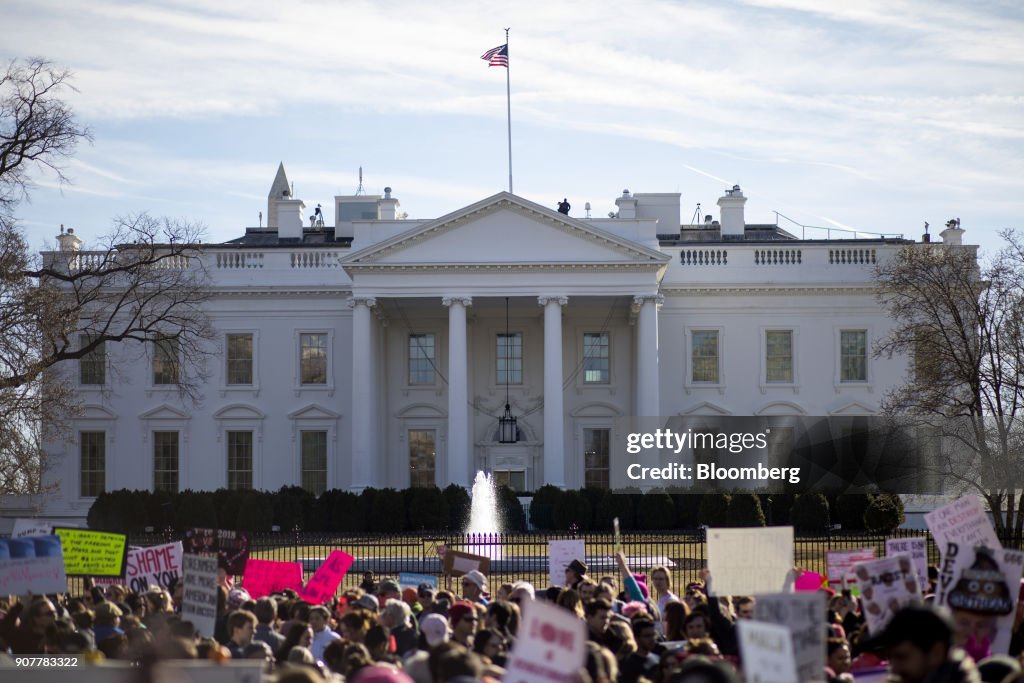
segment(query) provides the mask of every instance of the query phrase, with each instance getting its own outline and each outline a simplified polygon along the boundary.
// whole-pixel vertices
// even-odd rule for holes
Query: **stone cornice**
[[[247,287],[243,289],[210,289],[211,297],[252,297],[275,298],[309,297],[346,299],[351,296],[351,290],[323,289],[309,289],[293,290],[274,288]]]
[[[364,273],[392,273],[396,271],[419,272],[474,272],[497,271],[530,272],[541,272],[565,270],[572,271],[611,271],[634,272],[656,272],[663,268],[666,264],[654,262],[539,262],[537,263],[423,263],[415,264],[347,263],[344,267]]]
[[[752,285],[748,286],[736,285],[708,286],[680,286],[662,285],[661,292],[670,296],[730,296],[753,295],[798,296],[833,296],[856,295],[874,295],[877,288],[873,286],[850,285],[822,286]]]

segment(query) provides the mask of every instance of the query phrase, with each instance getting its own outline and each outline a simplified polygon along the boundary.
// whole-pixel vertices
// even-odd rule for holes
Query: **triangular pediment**
[[[506,192],[503,192],[356,252],[341,261],[346,268],[442,264],[448,265],[529,264],[601,264],[646,265],[654,269],[664,266],[671,258],[667,255]]]
[[[878,410],[857,401],[853,401],[829,412],[833,416],[841,416],[848,415],[853,416],[874,415],[878,413]]]
[[[313,420],[320,419],[335,420],[341,417],[340,414],[318,404],[312,403],[287,414],[287,418],[294,420]]]
[[[158,406],[140,414],[138,419],[151,420],[184,420],[191,419],[189,415],[183,411],[166,404],[162,404]]]
[[[732,415],[731,411],[714,403],[708,401],[704,401],[678,413],[681,417],[690,415],[697,416],[717,416]]]

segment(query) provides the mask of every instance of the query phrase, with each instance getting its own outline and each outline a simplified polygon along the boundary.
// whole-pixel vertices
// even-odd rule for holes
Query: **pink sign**
[[[339,550],[333,550],[326,560],[316,571],[307,584],[300,592],[300,598],[315,605],[322,604],[334,596],[341,582],[354,561],[354,556]]]
[[[795,580],[795,591],[816,591],[822,588],[824,577],[816,572],[805,571]]]
[[[246,564],[246,569],[242,584],[253,598],[259,598],[284,589],[302,590],[302,565],[297,562],[287,562],[264,560],[249,558]]]

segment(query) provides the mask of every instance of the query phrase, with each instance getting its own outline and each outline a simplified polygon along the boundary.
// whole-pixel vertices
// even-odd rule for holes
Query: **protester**
[[[883,630],[870,640],[870,647],[884,649],[891,671],[899,677],[901,683],[979,683],[981,679],[974,663],[963,650],[954,646],[955,626],[949,618],[934,608],[927,606],[908,606],[895,614]]]
[[[487,601],[484,595],[487,589],[486,577],[479,570],[472,570],[462,577],[462,582],[463,599],[472,603],[478,603],[486,605]]]

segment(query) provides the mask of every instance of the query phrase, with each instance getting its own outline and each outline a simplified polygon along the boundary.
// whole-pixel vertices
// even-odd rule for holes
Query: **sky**
[[[379,195],[389,185],[409,218],[435,218],[507,188],[506,70],[483,62],[479,55],[509,38],[514,191],[551,209],[566,196],[578,218],[589,201],[595,217],[607,216],[620,192],[681,192],[683,223],[696,213],[719,215],[715,201],[734,183],[744,188],[747,223],[776,222],[793,231],[797,224],[920,237],[926,220],[936,235],[949,218],[961,217],[965,241],[994,252],[1000,229],[1021,227],[1024,210],[1024,5],[1016,1],[943,2],[934,0],[722,0],[711,2],[568,0],[505,3],[437,2],[171,0],[160,2],[5,0],[0,5],[0,59],[44,57],[73,70],[76,89],[67,99],[95,137],[66,165],[71,185],[43,175],[17,214],[34,245],[52,244],[60,224],[75,228],[87,247],[110,230],[114,217],[139,212],[203,222],[208,243],[231,240],[257,224],[279,161],[309,209],[322,202],[328,223],[333,223],[333,195],[354,195],[362,166],[365,192]]]

